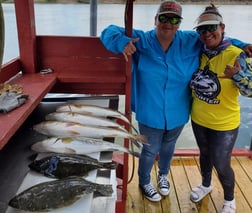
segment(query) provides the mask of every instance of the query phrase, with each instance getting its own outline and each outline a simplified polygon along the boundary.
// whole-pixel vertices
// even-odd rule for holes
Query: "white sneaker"
[[[161,195],[166,196],[169,194],[170,190],[170,185],[167,179],[167,175],[159,175],[158,178],[158,188]]]
[[[236,206],[235,205],[235,199],[231,200],[233,201],[228,201],[224,200],[224,202],[221,213],[235,213]]]
[[[208,187],[204,187],[203,185],[199,185],[201,186],[198,186],[194,188],[192,188],[192,190],[190,194],[190,197],[191,201],[195,202],[199,202],[201,200],[207,195],[211,192],[213,187],[211,185]]]
[[[160,195],[156,190],[150,182],[149,184],[141,186],[140,184],[139,186],[141,189],[144,195],[148,200],[152,201],[157,202],[161,200],[161,196]]]

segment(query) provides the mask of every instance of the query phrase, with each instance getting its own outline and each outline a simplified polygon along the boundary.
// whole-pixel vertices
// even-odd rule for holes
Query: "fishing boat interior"
[[[57,105],[70,101],[95,104],[117,110],[119,101],[118,96],[122,94],[125,98],[124,113],[129,120],[131,120],[130,101],[131,59],[127,64],[121,54],[116,55],[106,50],[97,36],[78,36],[36,35],[34,0],[14,0],[20,56],[2,65],[0,76],[0,84],[21,85],[22,93],[28,94],[28,99],[24,104],[9,112],[0,114],[0,171],[0,212],[19,212],[7,206],[8,202],[17,192],[23,189],[36,180],[35,174],[29,174],[28,164],[37,157],[37,153],[31,150],[30,146],[36,141],[44,138],[32,130],[32,125],[41,121],[47,113],[54,111]],[[76,204],[78,211],[72,209],[53,211],[54,212],[77,212],[97,212],[118,212],[122,213],[126,211],[126,206],[128,174],[128,153],[114,155],[110,152],[95,156],[101,160],[111,159],[118,163],[117,170],[109,172],[98,172],[94,174],[94,180],[105,180],[105,182],[112,183],[116,192],[113,196],[106,199],[101,199],[91,196],[91,204],[83,204],[82,201]],[[126,0],[125,5],[125,20],[126,34],[131,36],[133,13],[133,0]],[[198,156],[198,150],[176,150],[176,156]],[[242,156],[252,156],[249,150],[234,150],[234,154]],[[60,96],[60,94],[79,94],[68,98]],[[129,148],[129,139],[124,139],[124,146]],[[86,210],[81,208],[89,208],[93,211]],[[126,125],[127,129],[131,128]]]
[[[16,194],[28,170],[21,171],[20,167],[26,166],[31,159],[27,159],[31,152],[29,146],[29,141],[34,139],[28,131],[32,124],[36,123],[43,113],[38,113],[42,106],[49,106],[44,102],[60,102],[63,100],[47,97],[47,93],[60,94],[87,94],[83,99],[95,99],[100,101],[108,107],[117,109],[118,105],[118,95],[125,95],[124,115],[130,120],[130,84],[131,80],[130,69],[130,64],[126,63],[122,55],[116,55],[106,50],[100,41],[98,37],[94,36],[80,37],[82,36],[42,36],[36,34],[34,3],[33,0],[14,1],[20,55],[3,65],[0,74],[0,83],[12,85],[21,85],[22,92],[29,96],[26,102],[21,106],[5,114],[0,114],[1,125],[0,132],[0,156],[1,162],[9,162],[8,165],[1,164],[1,181],[0,212],[5,212],[8,206],[9,199]],[[116,198],[110,205],[111,201],[104,203],[100,201],[93,205],[92,212],[98,212],[102,210],[104,212],[124,212],[126,201],[128,169],[128,154],[123,154],[120,158],[115,159],[118,163],[114,180],[121,187],[116,187]],[[125,21],[128,34],[131,32],[132,22],[132,16],[133,0],[127,0],[125,8]],[[126,138],[123,146],[128,147],[128,141]],[[12,161],[8,156],[16,156]],[[15,174],[14,178],[10,173]],[[81,212],[89,212],[84,210]]]

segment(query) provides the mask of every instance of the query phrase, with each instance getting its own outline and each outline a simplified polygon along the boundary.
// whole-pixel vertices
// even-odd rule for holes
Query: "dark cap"
[[[174,14],[181,18],[182,18],[182,9],[181,5],[177,2],[172,0],[165,0],[167,1],[162,1],[158,9],[157,14],[157,15],[166,14]]]

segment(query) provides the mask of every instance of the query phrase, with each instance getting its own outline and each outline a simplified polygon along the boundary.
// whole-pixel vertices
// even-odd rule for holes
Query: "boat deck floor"
[[[200,203],[192,203],[189,196],[191,188],[201,183],[201,178],[199,168],[199,160],[197,156],[193,157],[177,157],[176,155],[173,159],[169,175],[168,176],[170,182],[171,188],[169,195],[165,197],[159,202],[152,202],[147,200],[142,194],[138,186],[138,178],[137,174],[138,160],[136,159],[133,161],[130,156],[129,163],[129,177],[133,168],[135,171],[132,180],[128,185],[127,199],[126,212],[129,213],[184,213],[219,213],[223,203],[223,191],[215,171],[213,171],[212,181],[213,189],[210,195],[205,197]],[[252,213],[252,159],[247,157],[233,156],[232,159],[232,166],[234,170],[236,178],[235,187],[235,196],[237,208],[237,213]],[[152,169],[151,176],[152,182],[155,187],[157,186],[157,174],[158,170],[157,165],[157,161]]]

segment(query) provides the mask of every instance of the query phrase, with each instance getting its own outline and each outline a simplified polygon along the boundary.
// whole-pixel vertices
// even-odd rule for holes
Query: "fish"
[[[56,180],[43,182],[32,186],[11,198],[8,205],[16,209],[33,212],[42,212],[51,211],[55,209],[62,208],[73,204],[83,196],[91,193],[96,192],[98,196],[111,196],[113,192],[112,185],[108,184],[100,184],[89,181],[79,177],[70,177],[72,178],[58,179]]]
[[[139,157],[141,153],[133,151],[125,147],[118,144],[112,143],[101,139],[87,138],[81,137],[83,138],[66,138],[50,137],[38,142],[34,143],[31,147],[32,150],[39,153],[44,152],[50,152],[66,154],[73,154],[84,155],[92,153],[100,152],[105,151],[119,151],[131,154],[135,157]]]
[[[142,135],[134,135],[116,128],[106,127],[101,127],[95,126],[83,125],[76,123],[71,122],[55,121],[43,121],[39,123],[34,125],[33,126],[33,130],[45,135],[55,137],[77,137],[98,138],[113,138],[117,137],[122,138],[126,138],[130,140],[139,148],[141,147],[141,143],[147,144],[146,141],[146,136]]]
[[[121,130],[126,131],[127,131],[125,128],[116,122],[115,122],[110,119],[109,119],[102,117],[92,116],[78,113],[65,111],[67,112],[54,112],[50,113],[45,116],[45,120],[58,121],[73,122],[85,125],[96,126],[115,127]]]
[[[127,117],[122,113],[118,111],[110,109],[110,108],[93,105],[79,104],[63,104],[65,105],[61,105],[56,108],[56,112],[75,112],[80,114],[84,114],[92,116],[103,117],[110,117],[122,120],[123,121],[130,125],[133,130],[138,134],[139,134],[137,129],[133,126]]]
[[[55,154],[53,155],[47,156],[42,158],[38,160],[34,160],[33,162],[28,165],[31,170],[34,171],[38,172],[48,177],[53,178],[61,179],[66,178],[72,176],[85,176],[91,171],[97,169],[116,169],[118,163],[114,162],[100,162],[97,160],[91,157],[84,155],[79,155],[59,154]]]

